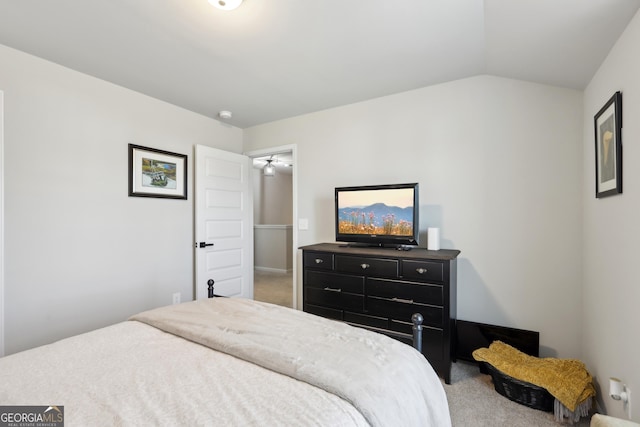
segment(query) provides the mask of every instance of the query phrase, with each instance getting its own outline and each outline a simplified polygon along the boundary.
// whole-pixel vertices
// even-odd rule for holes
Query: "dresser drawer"
[[[386,316],[392,319],[409,322],[411,322],[411,318],[414,313],[421,313],[424,319],[423,325],[438,327],[443,327],[443,308],[441,307],[415,303],[410,300],[394,299],[383,298],[374,296],[368,296],[366,301],[367,303],[367,313],[374,316]]]
[[[397,277],[399,264],[398,260],[393,259],[371,258],[367,257],[345,256],[336,255],[335,260],[335,267],[336,271],[351,273],[362,274],[369,276]]]
[[[304,267],[309,268],[328,270],[333,270],[333,254],[320,252],[309,252],[305,251],[304,254],[303,261]]]
[[[364,294],[364,276],[356,276],[309,270],[305,270],[304,284],[305,288],[319,288],[328,290],[338,292],[344,292],[358,294]]]
[[[443,285],[427,284],[394,280],[376,279],[368,278],[366,284],[366,291],[367,295],[376,296],[390,299],[397,298],[405,300],[409,300],[418,303],[437,305],[442,305],[444,301],[443,289]]]
[[[364,309],[364,295],[346,293],[330,288],[321,288],[307,287],[305,290],[305,303],[323,306],[343,310],[357,311],[362,312]]]
[[[442,282],[444,278],[443,269],[443,263],[438,262],[407,260],[402,260],[402,274],[403,278],[424,281],[433,281]]]

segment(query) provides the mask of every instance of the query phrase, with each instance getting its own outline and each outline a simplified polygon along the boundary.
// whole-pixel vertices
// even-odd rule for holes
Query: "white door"
[[[196,145],[194,190],[195,194],[196,288],[195,295],[197,299],[208,298],[208,280],[214,280],[214,293],[218,295],[253,299],[253,209],[250,178],[250,159],[246,156],[204,146]]]

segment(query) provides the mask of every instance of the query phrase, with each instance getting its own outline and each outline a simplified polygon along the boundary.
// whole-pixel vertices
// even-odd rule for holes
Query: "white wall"
[[[4,119],[4,112],[3,108],[4,104],[4,94],[0,89],[0,357],[4,356],[5,352],[4,345],[4,332],[5,328],[4,313]]]
[[[284,273],[292,271],[292,258],[293,254],[292,241],[292,225],[260,225],[256,224],[254,227],[254,268],[257,270],[264,270]]]
[[[580,356],[581,304],[582,110],[582,92],[488,76],[479,76],[244,129],[244,148],[249,151],[284,144],[298,144],[298,217],[309,219],[309,231],[299,231],[299,245],[334,240],[333,187],[349,185],[420,182],[420,208],[421,247],[426,247],[426,227],[441,227],[442,248],[456,248],[462,251],[458,264],[458,318],[541,331],[541,355]]]
[[[274,176],[265,176],[259,169],[254,169],[252,175],[253,183],[254,205],[254,222],[257,224],[278,224],[283,225],[292,223],[292,214],[293,210],[292,203],[292,174],[278,171]]]
[[[138,311],[171,303],[173,292],[181,292],[183,301],[193,297],[193,146],[201,144],[236,152],[242,152],[242,130],[0,45],[0,89],[5,91],[5,338],[6,352],[11,353],[122,320]],[[127,197],[127,168],[128,142],[188,155],[188,201]]]
[[[640,347],[637,343],[640,320],[640,282],[638,274],[638,243],[640,239],[640,227],[638,223],[638,213],[640,209],[640,168],[640,120],[640,59],[637,54],[640,41],[640,13],[637,13],[584,92],[583,184],[584,204],[584,333],[583,354],[602,392],[599,400],[609,414],[624,418],[623,404],[608,397],[608,377],[615,376],[626,382],[633,392],[635,402],[631,406],[633,418],[636,422],[640,421],[640,412],[637,401],[640,390]],[[623,101],[623,194],[601,199],[595,199],[595,167],[594,116],[611,96],[618,90],[622,91]]]

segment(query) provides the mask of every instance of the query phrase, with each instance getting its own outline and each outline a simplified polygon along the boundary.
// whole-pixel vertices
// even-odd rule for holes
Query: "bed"
[[[245,299],[213,298],[159,308],[141,313],[124,322],[0,359],[0,405],[63,405],[66,426],[119,425],[151,425],[388,426],[451,426],[446,396],[441,382],[424,357],[415,349],[383,335],[295,310]]]

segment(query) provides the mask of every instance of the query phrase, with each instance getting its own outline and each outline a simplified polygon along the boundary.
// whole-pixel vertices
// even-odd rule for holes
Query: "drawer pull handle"
[[[316,258],[315,261],[316,264],[320,264],[323,263],[323,260],[318,258]]]
[[[340,293],[341,292],[341,288],[335,288],[325,287],[324,290],[327,291]]]
[[[427,272],[429,270],[422,268],[417,268],[416,271],[417,272],[420,274],[423,274]]]
[[[366,269],[370,267],[370,265],[365,263],[364,263],[360,265],[362,269]]]
[[[403,299],[394,297],[393,299],[392,297],[392,301],[397,302],[404,303],[413,304],[413,299]]]

